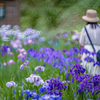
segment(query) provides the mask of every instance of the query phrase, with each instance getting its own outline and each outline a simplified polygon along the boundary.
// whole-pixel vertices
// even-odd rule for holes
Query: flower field
[[[75,30],[70,32],[70,33],[65,32],[63,33],[58,33],[53,36],[48,38],[44,37],[43,33],[34,29],[30,28],[28,28],[24,31],[21,30],[20,27],[16,26],[6,25],[2,25],[0,28],[0,95],[0,100],[99,100],[100,96],[99,94],[100,90],[100,75],[97,75],[93,76],[87,73],[87,69],[86,69],[81,65],[82,61],[77,57],[78,53],[84,54],[83,53],[89,55],[84,59],[86,63],[93,63],[93,66],[99,65],[100,67],[100,64],[94,60],[92,56],[97,55],[96,53],[92,52],[90,52],[84,48],[85,49],[77,49],[78,45],[79,37],[80,33]]]

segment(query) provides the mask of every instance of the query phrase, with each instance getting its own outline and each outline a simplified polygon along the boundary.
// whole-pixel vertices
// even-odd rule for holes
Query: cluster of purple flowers
[[[32,100],[63,100],[61,99],[63,98],[58,95],[53,95],[45,94],[41,96],[35,92],[28,89],[29,90],[23,90],[23,93],[26,93],[26,98],[28,98],[23,100],[29,100],[30,97],[31,99]]]
[[[88,51],[87,49],[83,48],[81,48],[80,51],[81,54],[85,53],[87,55],[84,59],[84,61],[89,62],[87,63],[91,63],[92,61],[94,67],[96,65],[100,66],[100,63],[97,61],[95,61],[94,56],[97,56],[97,53]]]
[[[92,57],[88,56],[84,58],[84,60],[90,62],[90,63],[95,61],[94,60]]]
[[[88,75],[84,75],[84,80],[80,83],[79,87],[80,89],[78,91],[79,94],[85,91],[87,94],[87,92],[91,92],[93,94],[91,95],[98,94],[100,91],[100,75],[96,75],[91,77],[91,76],[87,74]]]
[[[62,83],[59,78],[59,77],[55,78],[51,78],[50,80],[46,81],[47,83],[47,85],[43,85],[43,86],[39,88],[40,93],[46,92],[47,93],[51,95],[54,95],[52,94],[62,96],[63,93],[61,91],[62,89],[66,90],[67,88],[67,86]]]
[[[93,63],[93,66],[97,65],[100,66],[100,63],[94,60],[94,56],[97,56],[97,53],[88,51],[87,49],[84,48],[79,49],[74,47],[69,49],[70,50],[65,52],[65,56],[68,58],[66,60],[68,64],[68,66],[71,66],[72,67],[74,65],[74,63],[78,63],[78,64],[82,62],[81,59],[79,59],[78,57],[76,57],[77,54],[80,53],[80,54],[85,54],[88,55],[84,58],[84,61],[86,61],[86,62],[91,63],[92,62]],[[73,63],[73,62],[75,62]]]
[[[0,37],[2,40],[3,41],[8,41],[12,40],[11,43],[11,44],[14,48],[21,47],[22,47],[22,44],[26,45],[33,44],[34,44],[34,42],[35,40],[35,43],[40,42],[41,42],[41,39],[43,43],[45,41],[45,37],[40,37],[42,38],[39,37],[42,32],[40,31],[34,30],[36,29],[28,28],[24,31],[21,30],[19,26],[13,26],[13,27],[10,25],[2,25],[0,28]]]
[[[64,56],[63,53],[63,51],[58,51],[60,50],[55,51],[52,47],[49,48],[45,47],[41,47],[39,51],[39,52],[36,50],[32,49],[28,50],[29,56],[30,56],[37,59],[39,61],[41,59],[43,59],[43,61],[49,64],[53,64],[51,65],[55,68],[59,68],[61,72],[62,71],[66,71],[67,73],[68,69],[68,66],[72,67],[74,64],[74,63],[78,63],[78,64],[82,62],[80,58],[77,57],[78,52],[79,53],[83,54],[84,53],[90,55],[85,58],[83,59],[87,62],[93,62],[95,67],[95,65],[100,65],[99,63],[94,61],[93,57],[90,56],[93,55],[91,56],[98,55],[94,52],[90,52],[86,49],[85,48],[79,49],[78,49],[74,47],[70,49],[69,50],[64,52]]]
[[[78,58],[76,56],[78,53],[83,54],[83,53],[89,55],[87,56],[83,59],[87,62],[88,62],[92,63],[91,62],[95,63],[94,59],[93,58],[94,55],[98,55],[94,52],[91,52],[84,48],[79,49],[75,47],[71,48],[70,47],[69,51],[66,51],[65,54],[66,58],[67,56],[67,60],[70,64],[73,60],[76,64],[77,63],[83,62]]]
[[[78,58],[77,55],[80,51],[80,50],[74,47],[72,48],[71,48],[67,51],[64,53],[67,58],[66,61],[67,61],[67,65],[71,67],[75,64],[73,63],[80,63],[81,61],[82,60]]]
[[[93,96],[95,94],[93,93],[98,94],[100,91],[100,75],[91,76],[90,74],[85,74],[86,69],[82,67],[84,66],[77,64],[75,64],[70,70],[70,71],[67,75],[66,73],[66,78],[68,81],[68,77],[70,73],[72,76],[72,80],[71,78],[72,83],[74,83],[74,79],[76,79],[78,81],[79,85],[79,89],[76,91],[80,94],[83,92],[87,92],[85,93],[91,92]]]
[[[52,64],[53,67],[56,68],[58,67],[60,70],[65,69],[67,73],[67,66],[66,59],[63,55],[63,52],[58,50],[56,52],[51,46],[50,48],[42,47],[41,47],[39,51],[39,52],[33,49],[28,50],[29,55],[32,57],[37,59],[38,60],[43,59],[44,61],[45,62],[49,64]]]
[[[84,68],[82,67],[84,66],[77,64],[76,64],[69,70],[71,71],[67,74],[66,75],[66,80],[68,77],[70,73],[72,76],[72,80],[71,78],[72,82],[73,83],[74,83],[74,79],[79,80],[77,81],[82,81],[84,78],[82,74],[85,74],[83,73],[87,70]]]

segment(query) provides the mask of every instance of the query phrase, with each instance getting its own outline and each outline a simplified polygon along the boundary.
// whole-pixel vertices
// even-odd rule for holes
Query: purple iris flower
[[[84,60],[91,63],[92,62],[94,62],[94,59],[92,57],[88,56],[84,58]]]
[[[15,82],[11,81],[9,82],[7,82],[6,85],[8,87],[13,87],[11,86],[17,87],[17,84]]]
[[[43,92],[45,92],[51,95],[53,94],[62,96],[62,92],[59,91],[63,89],[66,90],[67,86],[66,85],[62,85],[64,84],[60,81],[59,77],[56,78],[51,78],[48,82],[47,80],[48,85],[47,86],[43,86],[43,87],[39,89],[40,93]]]
[[[57,95],[52,95],[47,94],[43,95],[40,99],[39,97],[39,100],[62,100],[62,97],[61,97]]]
[[[8,61],[7,64],[10,65],[15,64],[15,63],[12,59]]]
[[[24,62],[20,67],[20,69],[22,69],[23,71],[24,67],[28,67],[29,60],[28,62],[28,60]]]
[[[4,57],[2,56],[8,53],[8,48],[10,52],[12,52],[12,48],[10,46],[6,45],[4,45],[0,46],[0,48],[1,56]]]
[[[7,64],[5,63],[3,63],[4,68]]]
[[[44,71],[45,69],[45,67],[41,66],[37,66],[36,68],[35,66],[35,71],[38,71],[36,70],[40,71]]]
[[[66,32],[65,31],[62,35],[64,36],[62,37],[69,37],[68,33]]]
[[[35,86],[39,86],[40,84],[43,85],[44,83],[43,79],[39,76],[35,74],[31,74],[30,77],[26,78],[26,81],[32,83],[34,83]]]
[[[59,37],[61,36],[61,33],[57,33],[56,36]]]
[[[37,99],[38,100],[40,96],[40,95],[35,92],[28,89],[29,90],[23,90],[23,93],[26,93],[26,97],[28,98],[31,97],[33,99]]]

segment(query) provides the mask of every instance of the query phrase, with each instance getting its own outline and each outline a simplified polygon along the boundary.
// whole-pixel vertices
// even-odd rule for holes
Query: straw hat
[[[84,16],[81,18],[85,21],[90,22],[99,22],[99,18],[97,16],[97,11],[90,9],[88,11],[87,9],[86,16]]]

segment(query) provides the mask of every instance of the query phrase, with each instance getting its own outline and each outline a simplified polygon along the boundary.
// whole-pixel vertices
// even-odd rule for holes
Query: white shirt
[[[96,29],[91,27],[91,25],[89,24],[87,25],[86,26],[87,30],[93,44],[94,45],[100,45],[100,25],[96,26]],[[84,28],[83,28],[81,32],[80,39],[79,40],[79,44],[82,46],[87,45],[91,45],[87,35]]]

